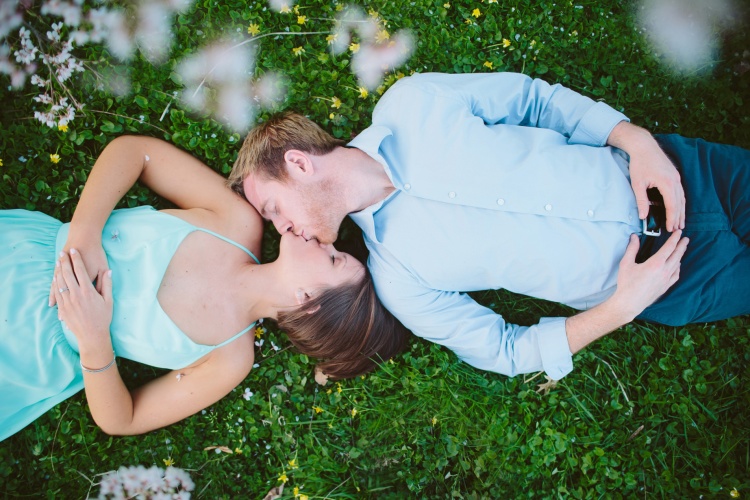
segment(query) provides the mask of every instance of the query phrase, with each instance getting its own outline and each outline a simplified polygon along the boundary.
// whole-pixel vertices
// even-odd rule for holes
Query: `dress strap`
[[[232,337],[212,347],[217,348],[219,348],[224,346],[239,338],[253,328],[256,324],[256,322],[253,322],[253,323]]]
[[[224,236],[207,229],[195,226],[194,226],[196,230],[198,230],[212,235],[242,250],[254,259],[257,264],[261,264],[259,260],[253,253],[243,246],[236,242]]]

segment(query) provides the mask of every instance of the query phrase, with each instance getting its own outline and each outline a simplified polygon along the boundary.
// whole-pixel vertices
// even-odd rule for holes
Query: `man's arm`
[[[591,309],[567,318],[543,318],[538,324],[528,327],[509,324],[498,314],[478,304],[466,294],[436,290],[425,287],[408,277],[386,271],[382,266],[370,266],[378,295],[385,306],[409,329],[416,335],[451,349],[464,361],[478,368],[510,376],[543,370],[553,379],[560,379],[572,370],[572,355],[599,338],[631,321],[675,283],[679,276],[680,262],[688,243],[687,238],[681,238],[681,231],[676,231],[655,255],[642,264],[636,264],[635,258],[639,248],[638,238],[633,235],[620,265],[616,292],[606,301]]]
[[[446,99],[458,99],[466,105],[472,114],[481,118],[487,124],[502,124],[544,128],[556,131],[567,138],[569,144],[582,144],[592,146],[603,146],[617,124],[629,118],[602,102],[597,102],[559,84],[552,85],[540,79],[533,79],[520,73],[502,72],[500,73],[457,74],[425,73],[402,79],[380,100],[385,100],[399,86],[418,86],[422,91],[432,93]]]
[[[657,188],[663,199],[666,210],[666,230],[670,232],[685,228],[685,197],[679,174],[677,170],[649,132],[642,128],[623,121],[616,125],[607,139],[607,144],[619,148],[630,155],[630,172],[631,182],[636,198],[640,218],[644,219],[647,215],[649,210],[649,201],[647,195],[647,188]]]

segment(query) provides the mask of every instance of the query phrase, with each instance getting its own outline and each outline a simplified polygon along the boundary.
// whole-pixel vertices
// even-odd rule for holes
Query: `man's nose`
[[[273,217],[272,222],[279,233],[279,234],[283,234],[289,231],[293,231],[293,224],[288,220],[284,218],[278,217]]]

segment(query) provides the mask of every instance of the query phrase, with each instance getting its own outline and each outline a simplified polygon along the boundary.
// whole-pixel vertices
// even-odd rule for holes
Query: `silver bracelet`
[[[116,356],[114,350],[113,353],[113,359],[110,363],[103,367],[98,369],[90,369],[86,367],[80,361],[80,365],[83,371],[83,372],[94,373],[100,373],[105,371],[112,367],[115,364],[116,360]]]

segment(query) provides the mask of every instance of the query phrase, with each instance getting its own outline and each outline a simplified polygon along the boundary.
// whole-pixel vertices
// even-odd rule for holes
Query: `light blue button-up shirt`
[[[572,370],[572,357],[566,337],[565,318],[545,318],[531,327],[507,324],[500,315],[480,305],[463,292],[500,288],[585,309],[601,303],[615,291],[618,266],[632,233],[640,233],[640,222],[624,153],[604,145],[614,126],[627,117],[602,103],[595,102],[568,89],[514,73],[454,75],[422,74],[402,79],[386,92],[374,110],[372,125],[349,143],[380,162],[396,189],[388,198],[351,216],[363,230],[370,255],[368,263],[379,296],[386,307],[417,335],[450,348],[463,360],[479,368],[509,375],[545,370],[552,379],[560,379]]]

